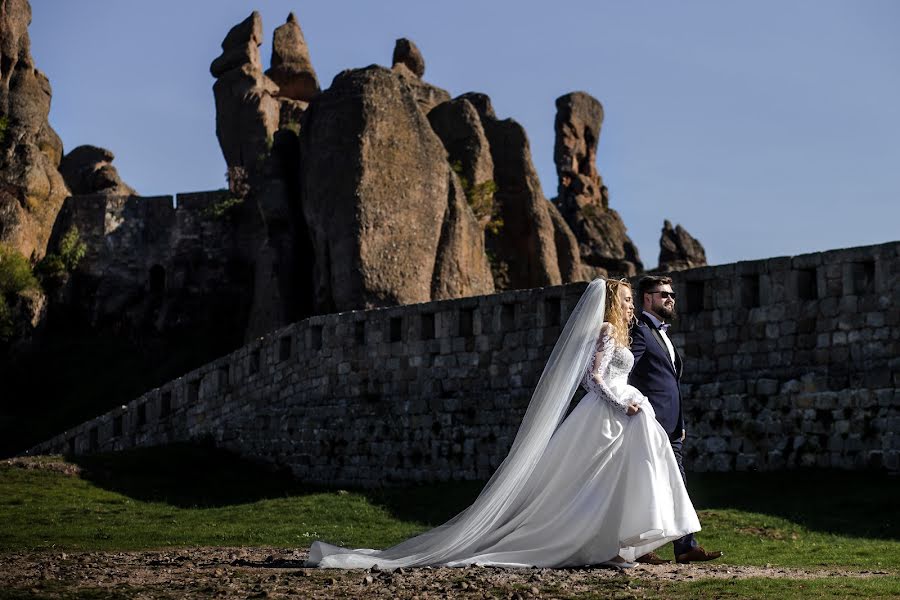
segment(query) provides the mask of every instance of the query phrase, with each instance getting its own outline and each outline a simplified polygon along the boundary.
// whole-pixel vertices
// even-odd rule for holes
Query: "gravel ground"
[[[641,565],[623,572],[605,568],[558,569],[436,568],[399,569],[392,572],[373,570],[340,571],[302,568],[307,551],[270,548],[208,548],[201,547],[158,551],[61,553],[55,552],[0,554],[0,597],[65,598],[88,596],[95,598],[362,598],[561,598],[600,594],[604,597],[631,597],[658,596],[669,582],[713,578],[769,577],[774,578],[869,577],[888,573],[873,571],[806,570],[737,566],[711,563],[692,565]]]

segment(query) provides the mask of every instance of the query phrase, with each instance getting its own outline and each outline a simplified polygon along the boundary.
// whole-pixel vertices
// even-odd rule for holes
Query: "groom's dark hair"
[[[641,297],[641,301],[643,301],[643,296],[645,293],[653,291],[661,285],[671,285],[673,281],[671,277],[663,276],[648,275],[641,278],[638,283],[638,290]]]

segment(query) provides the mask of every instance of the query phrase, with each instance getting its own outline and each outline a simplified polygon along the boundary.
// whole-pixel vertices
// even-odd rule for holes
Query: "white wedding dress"
[[[628,562],[672,540],[700,530],[698,518],[684,486],[666,433],[656,420],[652,407],[638,390],[626,383],[634,359],[629,349],[616,346],[610,334],[612,325],[604,323],[592,346],[587,369],[579,368],[587,393],[543,445],[532,466],[523,470],[512,492],[503,496],[501,503],[493,498],[505,482],[492,480],[471,507],[446,524],[386,550],[347,549],[316,541],[311,548],[308,565],[329,568],[390,568],[427,565],[464,566],[473,564],[512,567],[559,567],[598,564],[619,556]],[[634,416],[625,415],[629,403],[640,403],[641,410]],[[514,447],[510,455],[524,452]]]

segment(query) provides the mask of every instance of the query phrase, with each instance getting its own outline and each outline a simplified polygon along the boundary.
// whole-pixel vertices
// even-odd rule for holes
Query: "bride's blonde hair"
[[[609,279],[606,284],[607,289],[606,307],[604,321],[611,323],[614,327],[614,331],[613,338],[618,346],[625,347],[630,347],[631,340],[629,334],[629,326],[632,324],[627,320],[624,306],[622,306],[619,296],[619,290],[624,287],[631,289],[631,286],[628,280],[624,279],[617,280]]]

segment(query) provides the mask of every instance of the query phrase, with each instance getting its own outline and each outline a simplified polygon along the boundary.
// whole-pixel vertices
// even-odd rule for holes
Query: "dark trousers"
[[[697,547],[698,543],[695,538],[693,532],[673,542],[675,556],[686,553],[693,548]],[[685,470],[683,466],[682,450],[683,442],[677,439],[670,441],[676,460],[683,481],[686,486],[686,479]]]

